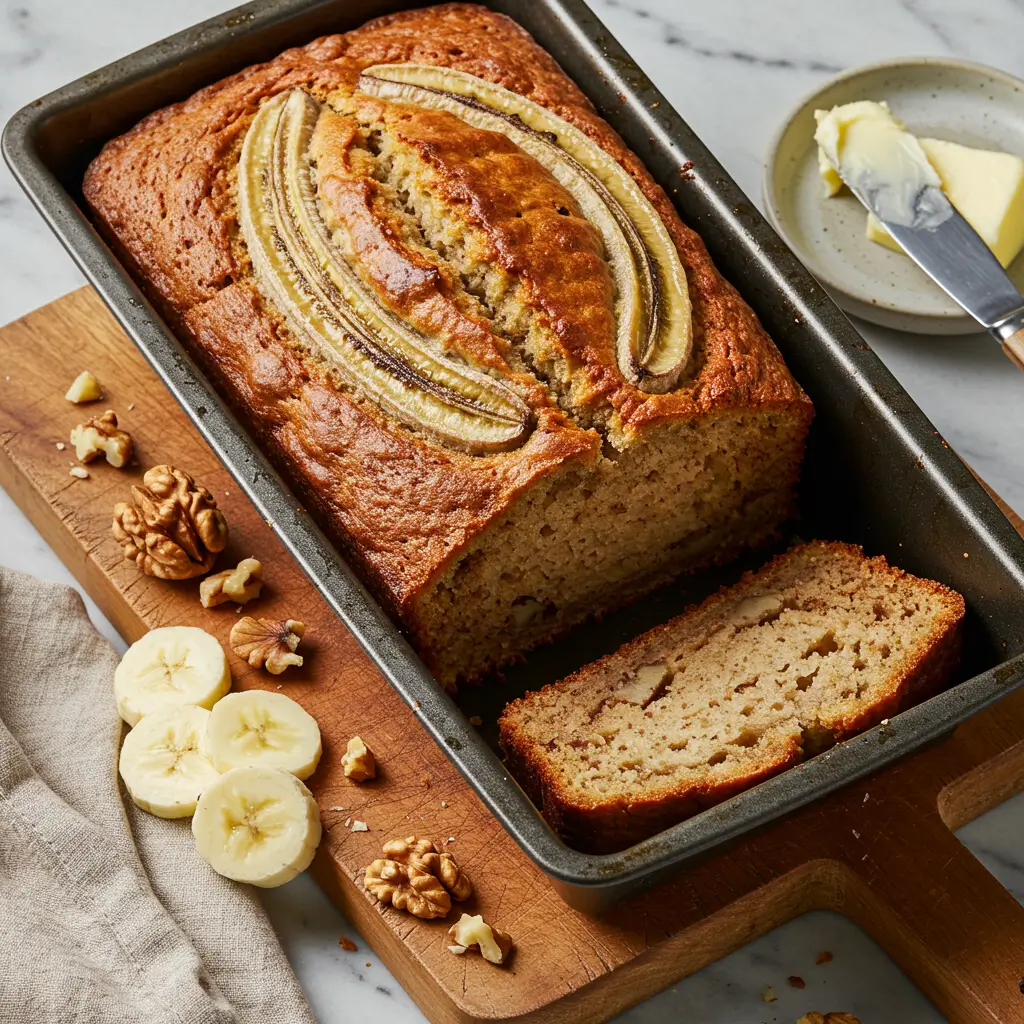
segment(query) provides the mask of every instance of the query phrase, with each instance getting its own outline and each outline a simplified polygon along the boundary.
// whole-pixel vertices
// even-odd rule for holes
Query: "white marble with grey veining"
[[[958,55],[1024,75],[1024,5],[1013,0],[860,0],[856,3],[801,0],[687,2],[683,0],[591,0],[597,12],[757,203],[762,155],[778,122],[802,95],[842,68],[903,55]],[[806,1010],[847,1009],[867,1024],[940,1024],[943,1019],[883,952],[855,926],[832,914],[815,913],[796,920],[621,1016],[631,1024],[752,1024],[793,1021]],[[985,337],[928,339],[861,325],[866,337],[946,437],[1018,511],[1024,512],[1024,383]],[[220,0],[0,0],[0,120],[51,88],[231,5]],[[265,895],[265,903],[322,1024],[373,1018],[402,1024],[423,1020],[408,996],[314,885],[305,877]],[[5,322],[76,287],[82,279],[4,170],[0,171],[0,322]],[[961,831],[965,842],[1019,898],[1024,898],[1024,795],[1008,802]],[[0,491],[0,563],[71,583],[71,576],[5,494]],[[342,932],[357,940],[359,952],[345,953],[337,944]],[[802,976],[808,986],[799,992],[786,984],[788,975]],[[831,964],[815,966],[816,955],[826,948],[835,955]],[[93,606],[93,618],[116,643],[121,643]],[[771,985],[778,1001],[765,1004],[760,994]],[[0,388],[17,387],[16,365]]]

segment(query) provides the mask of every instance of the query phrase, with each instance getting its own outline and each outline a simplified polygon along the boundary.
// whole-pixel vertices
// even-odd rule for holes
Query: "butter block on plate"
[[[979,234],[1004,267],[1008,266],[1024,246],[1024,159],[1011,154],[973,148],[938,139],[922,138],[920,144],[941,180],[942,188],[953,205]],[[898,251],[903,250],[875,217],[869,213],[866,232],[869,239]]]
[[[842,158],[849,166],[843,174],[856,172],[877,183],[880,179],[893,185],[889,190],[902,208],[925,179],[940,186],[953,205],[982,238],[1005,268],[1011,263],[1024,246],[1024,158],[1001,152],[974,148],[935,138],[915,138],[891,112],[886,102],[862,100],[815,112],[819,171],[827,198],[837,195],[844,185],[836,166]],[[866,237],[897,252],[904,251],[874,214],[867,213]]]

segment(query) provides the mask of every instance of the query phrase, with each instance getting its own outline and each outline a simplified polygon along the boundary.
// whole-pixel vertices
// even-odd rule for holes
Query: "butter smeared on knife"
[[[892,223],[914,229],[927,229],[937,227],[952,215],[952,206],[942,192],[941,181],[916,137],[909,133],[884,104],[868,101],[859,101],[816,112],[817,127],[815,141],[838,177],[856,194],[868,197],[868,206],[883,223]]]
[[[1024,298],[1006,275],[992,251],[944,195],[940,179],[917,139],[895,118],[885,105],[868,101],[859,101],[815,113],[818,124],[814,137],[824,157],[841,180],[888,231],[908,255],[959,304],[993,334],[1017,368],[1024,370]],[[826,176],[826,184],[831,193],[837,190],[837,183]]]

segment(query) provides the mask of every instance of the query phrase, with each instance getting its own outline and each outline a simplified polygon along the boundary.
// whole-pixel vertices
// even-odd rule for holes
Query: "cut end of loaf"
[[[595,465],[567,464],[513,504],[506,516],[490,525],[420,599],[415,618],[416,644],[437,677],[451,689],[459,681],[478,679],[535,646],[554,639],[579,622],[636,599],[679,574],[726,562],[744,550],[769,543],[793,511],[794,493],[807,426],[804,408],[720,413],[659,428],[625,450],[600,456]]]
[[[626,847],[885,719],[941,687],[953,670],[959,654],[964,599],[941,584],[913,577],[847,544],[815,542],[795,548],[689,611],[564,680],[510,704],[501,718],[501,740],[512,770],[552,824],[570,844],[599,853]]]

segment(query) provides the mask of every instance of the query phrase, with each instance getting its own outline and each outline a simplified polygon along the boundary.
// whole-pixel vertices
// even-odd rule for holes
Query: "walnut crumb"
[[[359,736],[354,736],[348,742],[345,754],[341,757],[341,763],[346,777],[357,783],[376,778],[376,763],[374,754]]]
[[[119,429],[116,414],[111,410],[106,410],[102,416],[92,418],[84,423],[80,423],[71,430],[69,440],[74,447],[78,460],[87,463],[103,455],[108,463],[116,468],[122,468],[130,461],[132,453],[132,439],[128,433]]]
[[[264,668],[272,674],[279,675],[292,665],[302,666],[304,658],[294,653],[306,629],[303,623],[293,619],[275,620],[245,616],[234,624],[229,635],[229,641],[234,653],[255,668]]]
[[[90,474],[84,467],[76,466],[72,466],[69,471],[69,475],[75,478],[84,480],[90,478]]]
[[[339,946],[343,949],[349,952],[358,951],[358,945],[346,936],[342,935],[339,939]]]
[[[477,950],[488,962],[499,965],[505,962],[513,947],[512,939],[507,933],[487,924],[481,915],[472,916],[464,913],[458,922],[449,929],[448,936],[452,943],[448,947],[449,951],[457,955],[462,955],[471,950]]]
[[[470,724],[476,727],[480,726],[484,723],[481,717],[482,716],[474,715],[470,716],[468,720]]]
[[[57,442],[55,446],[58,451],[64,451],[67,447],[64,442]]]
[[[351,830],[353,833],[360,832],[367,832],[370,830],[368,825],[363,821],[356,819],[351,826]]]
[[[763,1002],[770,1003],[777,1001],[777,997],[774,992],[771,986],[767,986],[762,990],[761,997]]]
[[[200,585],[200,600],[203,608],[210,608],[232,600],[240,605],[260,596],[262,585],[262,563],[251,556],[240,561],[235,569],[226,570],[212,575],[203,580]]]
[[[793,975],[795,976],[789,976],[787,980],[790,987],[803,990],[806,986],[806,983],[802,977]]]
[[[823,951],[816,957],[816,965],[821,965],[829,963],[833,961],[834,957],[830,951]]]

